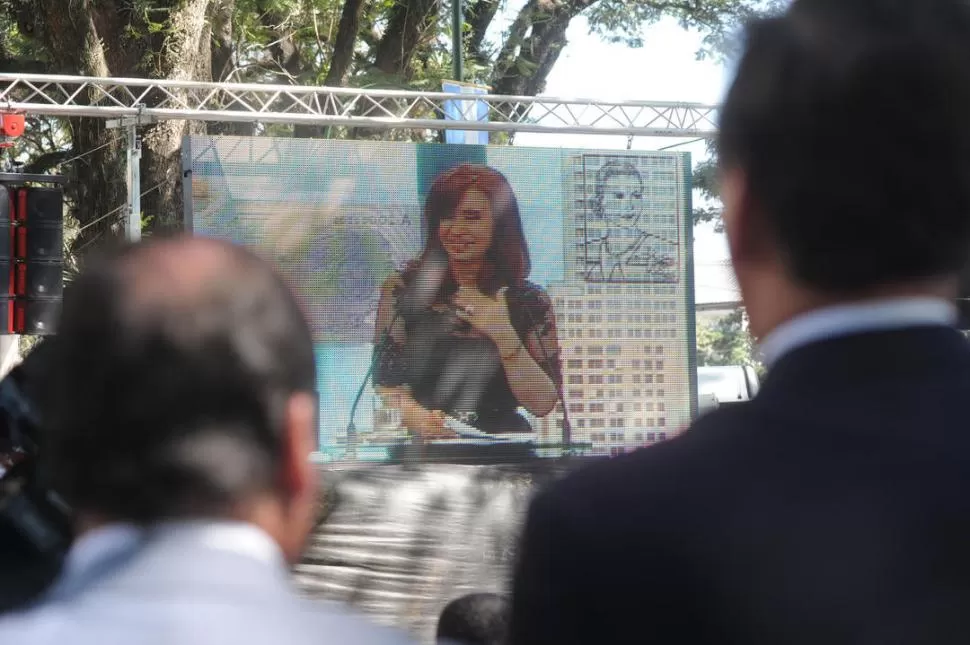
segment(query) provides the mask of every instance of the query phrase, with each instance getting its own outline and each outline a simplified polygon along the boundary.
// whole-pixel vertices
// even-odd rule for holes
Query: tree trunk
[[[203,126],[185,121],[167,120],[146,128],[142,134],[143,148],[141,179],[143,192],[142,207],[149,230],[175,230],[181,227],[183,219],[181,149],[183,137],[191,132],[204,131]],[[208,21],[211,0],[179,0],[167,15],[167,32],[164,44],[160,47],[161,56],[156,67],[158,77],[175,80],[209,80],[211,76],[211,28]]]
[[[234,57],[236,44],[233,39],[233,12],[235,8],[235,0],[214,0],[211,12],[211,35],[210,75],[213,81],[230,82],[235,80],[235,61]],[[255,123],[239,122],[207,122],[206,127],[207,133],[214,135],[254,136],[255,132]],[[228,110],[238,110],[239,108],[235,103],[221,108]]]
[[[289,17],[275,11],[267,11],[261,15],[262,25],[274,34],[274,39],[268,49],[277,68],[272,70],[282,84],[293,83],[300,83],[304,72],[299,48],[291,32],[288,28]]]
[[[485,40],[488,29],[497,14],[500,4],[500,0],[478,0],[467,8],[465,18],[470,28],[466,46],[469,57],[482,66],[488,66],[490,62],[488,53],[485,49]]]
[[[343,85],[353,60],[354,50],[360,28],[362,14],[364,6],[363,0],[345,0],[342,10],[337,33],[335,39],[327,74],[324,82],[325,86],[339,87]],[[322,138],[326,136],[327,127],[315,125],[296,125],[294,129],[294,136],[302,138]]]
[[[124,135],[119,131],[106,130],[105,120],[90,118],[86,119],[70,119],[74,154],[89,153],[75,162],[69,172],[75,206],[74,215],[80,226],[80,232],[73,242],[70,251],[80,260],[85,254],[101,243],[124,235],[125,206],[127,198],[127,171]]]
[[[411,77],[410,63],[416,50],[427,37],[428,31],[437,22],[440,0],[399,0],[392,9],[382,38],[376,51],[375,68],[387,74],[397,76],[409,81]]]
[[[529,0],[510,28],[509,35],[498,56],[492,80],[493,92],[502,95],[534,96],[544,91],[547,78],[567,42],[566,33],[571,20],[598,0],[576,0],[553,3],[543,0]]]
[[[20,31],[37,41],[49,52],[53,68],[69,73],[91,76],[131,76],[138,57],[128,40],[123,38],[123,26],[119,17],[121,7],[113,0],[78,0],[66,4],[61,0],[21,0],[15,8],[19,15]],[[84,155],[74,163],[69,172],[75,199],[74,215],[82,228],[71,249],[78,251],[90,250],[94,242],[120,234],[127,192],[123,135],[119,132],[107,131],[104,120],[95,118],[75,118],[69,120],[74,155]],[[91,91],[87,96],[79,96],[78,100],[102,98]],[[110,49],[103,46],[109,42],[114,43]]]
[[[39,41],[50,54],[56,68],[76,74],[106,77],[144,77],[183,80],[208,80],[211,76],[211,28],[208,22],[210,8],[222,3],[217,0],[171,0],[167,3],[158,2],[150,14],[152,20],[163,23],[164,28],[151,34],[138,13],[124,0],[19,0],[18,11],[30,21],[20,29]],[[127,194],[125,141],[123,131],[108,132],[102,119],[71,119],[71,126],[75,153],[86,155],[76,163],[73,172],[77,195],[76,215],[82,229],[74,248],[82,252],[102,238],[122,235]],[[141,130],[143,152],[141,174],[143,212],[150,216],[149,229],[169,229],[178,227],[182,221],[181,160],[181,142],[189,127],[185,121],[166,121]],[[145,101],[149,106],[158,101],[159,97],[147,96]],[[101,99],[97,94],[91,93],[91,99]]]
[[[327,75],[324,82],[325,86],[342,86],[349,71],[353,58],[354,48],[360,27],[362,12],[364,5],[363,0],[345,0],[334,44]]]
[[[391,9],[381,38],[377,45],[373,68],[388,76],[406,82],[411,80],[413,72],[412,60],[419,49],[426,44],[429,36],[434,37],[434,26],[439,16],[440,0],[399,0]],[[376,128],[357,127],[349,130],[348,137],[352,139],[361,139],[379,136],[384,137],[386,131]],[[373,105],[368,103],[361,106],[359,114],[380,115]],[[392,99],[377,102],[389,111],[395,112]]]
[[[269,69],[277,78],[277,82],[281,84],[302,84],[308,75],[308,71],[305,67],[301,53],[290,27],[291,17],[276,11],[269,10],[261,15],[261,21],[263,25],[272,35],[272,41],[268,48],[273,67]],[[293,101],[284,97],[280,97],[281,109],[285,111],[293,105]],[[293,136],[312,136],[301,129],[299,124],[293,126]]]
[[[212,34],[211,53],[211,77],[217,81],[228,81],[234,70],[234,63],[233,20],[234,0],[214,0],[211,23]]]

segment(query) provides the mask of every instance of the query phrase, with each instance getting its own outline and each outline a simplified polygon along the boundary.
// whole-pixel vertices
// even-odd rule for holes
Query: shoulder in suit
[[[514,585],[512,644],[632,642],[726,643],[952,643],[970,631],[970,554],[964,545],[970,542],[970,435],[966,434],[965,409],[970,387],[970,349],[954,330],[930,328],[843,337],[797,350],[777,364],[755,401],[712,412],[675,440],[582,470],[538,495],[530,509]]]

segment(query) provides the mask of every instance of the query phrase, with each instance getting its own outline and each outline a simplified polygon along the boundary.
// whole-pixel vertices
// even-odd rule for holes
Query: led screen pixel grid
[[[193,233],[230,240],[248,246],[275,263],[300,298],[314,330],[320,397],[320,459],[330,462],[354,460],[383,462],[396,457],[394,446],[408,441],[399,411],[367,385],[355,417],[357,434],[347,437],[349,410],[374,356],[374,328],[382,283],[423,252],[425,238],[422,221],[423,205],[434,178],[461,164],[492,167],[506,177],[516,199],[532,267],[528,280],[542,288],[553,305],[561,357],[562,392],[571,421],[574,452],[590,455],[615,455],[671,437],[689,422],[694,399],[691,361],[693,340],[689,162],[688,154],[325,140],[192,136],[184,141],[184,159],[191,181],[186,217]],[[543,417],[520,410],[535,432],[531,443],[540,457],[561,455],[562,414],[558,409]]]

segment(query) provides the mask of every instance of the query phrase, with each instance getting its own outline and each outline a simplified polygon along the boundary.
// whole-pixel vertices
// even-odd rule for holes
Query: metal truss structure
[[[643,137],[707,138],[715,135],[717,106],[692,103],[637,101],[609,101],[544,97],[447,94],[448,93],[304,86],[219,83],[184,81],[17,74],[0,73],[0,110],[61,116],[135,120],[136,124],[168,119],[203,121],[276,123],[389,129],[476,130],[514,132],[604,134]],[[446,101],[483,101],[489,109],[489,121],[443,120]]]
[[[137,127],[165,120],[297,124],[385,130],[397,129],[594,134],[640,137],[710,138],[716,133],[717,106],[693,103],[637,101],[609,101],[544,97],[453,94],[449,93],[283,85],[245,84],[143,79],[0,73],[0,111],[38,115],[107,119],[108,128],[126,128],[128,143],[128,194],[126,228],[129,239],[140,238],[140,167],[141,145]],[[446,104],[457,101],[487,105],[488,121],[444,119]]]

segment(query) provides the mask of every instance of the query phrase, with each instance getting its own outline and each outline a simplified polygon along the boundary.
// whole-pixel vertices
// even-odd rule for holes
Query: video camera
[[[38,597],[54,581],[72,539],[70,508],[52,488],[44,465],[42,419],[35,402],[46,380],[53,337],[49,337],[34,349],[25,360],[0,381],[0,573],[0,613],[23,606]]]

